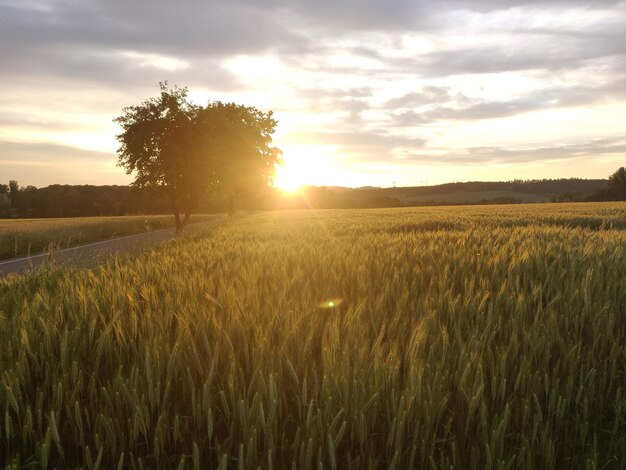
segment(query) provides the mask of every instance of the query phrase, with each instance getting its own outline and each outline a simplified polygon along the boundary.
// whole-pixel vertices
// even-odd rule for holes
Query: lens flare
[[[333,309],[340,306],[343,302],[345,300],[341,298],[332,298],[321,302],[317,304],[317,307],[324,310]]]

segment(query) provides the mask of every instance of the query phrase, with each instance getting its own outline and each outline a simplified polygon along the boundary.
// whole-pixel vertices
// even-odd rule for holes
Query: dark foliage
[[[124,108],[123,115],[114,120],[122,127],[122,133],[116,137],[120,143],[118,164],[135,177],[133,185],[139,188],[151,188],[162,189],[169,199],[176,222],[177,231],[181,231],[189,219],[191,212],[197,210],[200,201],[206,197],[211,189],[217,189],[228,195],[231,209],[235,198],[248,197],[268,186],[280,154],[279,150],[271,146],[272,138],[276,125],[271,112],[265,113],[251,107],[246,107],[230,103],[210,102],[204,108],[188,101],[186,88],[168,88],[166,83],[160,83],[160,96],[145,101],[138,105]]]
[[[626,167],[620,167],[616,172],[609,176],[609,178],[605,185],[593,194],[589,199],[593,201],[626,201]]]

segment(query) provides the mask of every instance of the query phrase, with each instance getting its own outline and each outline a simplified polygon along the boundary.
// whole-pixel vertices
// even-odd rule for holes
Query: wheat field
[[[166,216],[134,216],[88,217],[43,219],[0,219],[0,259],[36,254],[49,250],[60,249],[100,240],[141,233],[146,231],[145,221],[148,221],[148,229],[155,230],[174,227],[174,219],[172,215]],[[208,220],[215,217],[210,215],[197,215],[191,218],[191,223]]]
[[[214,231],[186,238],[92,270],[54,270],[0,282],[0,463],[8,468],[321,469],[623,469],[626,451],[626,203],[587,204],[274,212],[237,219]]]

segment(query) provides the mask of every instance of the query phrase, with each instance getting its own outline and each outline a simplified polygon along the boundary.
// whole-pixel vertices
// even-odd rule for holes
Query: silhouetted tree
[[[218,188],[231,194],[238,194],[260,182],[267,183],[280,152],[269,145],[277,122],[272,119],[272,114],[233,104],[209,103],[205,108],[189,102],[187,88],[169,88],[165,82],[160,84],[161,93],[158,97],[149,99],[137,106],[128,107],[123,110],[124,114],[115,120],[124,130],[117,138],[120,143],[118,165],[123,166],[128,174],[136,173],[134,185],[140,187],[161,188],[167,192],[175,218],[177,231],[182,230],[199,200],[212,188]]]
[[[16,207],[19,194],[19,186],[17,181],[12,179],[9,183],[9,197],[11,201],[12,206]]]
[[[165,188],[169,196],[176,222],[176,228],[179,232],[183,226],[180,217],[181,207],[187,198],[186,192],[190,185],[188,180],[194,177],[194,172],[187,166],[188,160],[183,141],[180,146],[174,145],[170,137],[179,128],[183,127],[192,120],[197,108],[187,101],[187,88],[178,88],[168,89],[166,83],[160,83],[161,94],[156,98],[150,98],[139,105],[123,108],[123,115],[113,120],[122,127],[123,131],[117,138],[120,143],[118,165],[124,167],[128,175],[135,172],[135,180],[133,184],[138,187]]]
[[[203,161],[207,163],[210,176],[210,187],[227,196],[230,214],[234,211],[236,200],[246,203],[253,199],[257,199],[270,182],[274,172],[274,167],[279,161],[280,151],[271,145],[276,123],[271,112],[264,113],[253,107],[247,107],[229,103],[214,102],[198,110],[190,127],[191,135],[184,136],[189,144],[193,160],[199,163]]]
[[[8,193],[9,188],[8,185],[0,184],[0,217],[6,217],[9,211],[7,211],[10,206],[10,199]]]
[[[616,172],[609,176],[607,187],[609,192],[611,196],[617,200],[626,200],[626,167],[620,167]]]

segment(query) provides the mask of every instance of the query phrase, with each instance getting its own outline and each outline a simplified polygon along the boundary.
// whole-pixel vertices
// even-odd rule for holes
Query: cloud
[[[271,53],[302,65],[305,57],[311,57],[329,70],[340,71],[324,63],[324,57],[337,50],[379,61],[381,70],[370,71],[370,75],[392,70],[397,73],[438,76],[538,69],[551,70],[578,66],[586,60],[624,54],[626,49],[626,33],[620,21],[604,22],[563,30],[529,26],[514,28],[508,32],[510,43],[499,40],[487,45],[458,44],[421,54],[417,57],[389,57],[372,45],[337,45],[336,38],[345,38],[364,30],[382,32],[387,43],[401,45],[403,33],[452,34],[468,11],[486,15],[493,11],[506,12],[511,8],[532,8],[526,16],[539,15],[535,8],[617,8],[618,2],[478,1],[448,0],[441,5],[405,0],[396,0],[390,5],[379,0],[356,1],[302,0],[293,2],[240,0],[228,2],[191,0],[182,7],[171,2],[140,0],[132,2],[87,0],[79,2],[67,0],[28,2],[5,2],[0,30],[0,60],[3,64],[3,73],[15,76],[36,73],[131,85],[155,81],[155,75],[165,75],[172,80],[227,90],[237,89],[238,79],[220,66],[220,60],[238,54],[253,55]],[[166,60],[177,60],[189,65],[179,70],[167,70],[131,55],[159,55]],[[497,26],[485,26],[482,30],[465,32],[473,34],[491,34],[499,31]]]
[[[519,100],[504,102],[481,102],[462,108],[456,108],[445,106],[437,107],[430,111],[419,113],[413,111],[409,111],[392,114],[392,119],[393,125],[400,127],[405,126],[413,126],[417,124],[428,124],[440,121],[475,120],[490,119],[507,117],[526,112],[549,108],[551,103],[545,102],[538,102],[531,99],[521,99]]]
[[[277,6],[289,12],[292,17],[306,19],[306,26],[325,30],[378,31],[389,32],[407,30],[430,30],[441,26],[443,19],[449,12],[464,11],[483,13],[498,11],[505,11],[515,8],[527,7],[543,9],[550,8],[574,8],[597,9],[610,8],[620,4],[620,0],[600,0],[596,1],[584,0],[441,0],[437,2],[429,2],[425,0],[392,0],[388,1],[372,0],[344,0],[339,2],[332,0],[298,0],[290,2],[272,0],[258,2],[265,8],[272,8],[275,12]],[[253,0],[239,0],[239,4],[251,4]]]
[[[353,165],[357,165],[359,161],[363,163],[381,160],[391,159],[396,151],[411,152],[423,147],[427,143],[423,139],[407,136],[386,135],[381,133],[359,132],[314,132],[295,132],[287,135],[284,139],[286,143],[293,143],[335,147],[335,154],[350,158]]]
[[[608,139],[595,139],[590,141],[549,146],[519,148],[497,147],[471,147],[450,151],[439,149],[427,149],[423,152],[405,153],[400,157],[400,161],[426,164],[469,165],[494,164],[512,164],[555,161],[574,160],[585,158],[594,158],[614,156],[626,153],[626,136]]]
[[[72,48],[78,45],[117,50],[133,50],[179,56],[183,55],[190,56],[223,55],[242,52],[253,53],[273,46],[288,48],[307,41],[306,37],[290,31],[274,16],[251,4],[220,2],[188,1],[184,7],[171,2],[140,0],[132,2],[87,0],[79,2],[59,0],[39,3],[46,8],[33,8],[29,2],[10,4],[4,8],[3,14],[6,24],[0,34],[0,38],[12,45],[35,46],[44,41],[50,46],[62,46]]]
[[[608,139],[594,140],[589,142],[525,149],[518,149],[478,148],[474,153],[485,159],[500,159],[506,162],[526,162],[551,160],[565,160],[588,157],[598,157],[618,154],[622,154],[626,152],[626,139]]]
[[[514,43],[501,45],[466,47],[434,52],[430,54],[417,64],[430,75],[446,76],[451,75],[497,73],[516,71],[538,70],[557,71],[582,67],[592,60],[605,59],[626,54],[626,33],[608,41],[605,35],[590,35],[586,37],[564,37],[554,31],[550,37],[540,37],[530,34],[516,39]]]
[[[365,86],[363,87],[335,88],[325,89],[327,88],[302,88],[298,89],[298,94],[313,100],[328,99],[342,99],[351,98],[355,99],[362,98],[367,98],[372,96],[374,90],[370,87]]]
[[[424,145],[424,141],[421,139],[408,137],[356,132],[298,132],[287,135],[285,140],[290,141],[306,143],[318,143],[322,145],[335,145],[358,148],[373,147],[404,146],[409,147],[420,147]]]
[[[74,123],[67,123],[38,116],[23,112],[7,111],[0,110],[0,127],[7,128],[26,128],[45,129],[59,131],[71,131],[82,127]]]
[[[67,146],[43,143],[13,142],[0,139],[0,184],[15,178],[21,185],[29,185],[44,186],[52,183],[67,184],[103,184],[108,183],[127,184],[132,179],[115,167],[117,158],[113,153],[89,151]]]
[[[438,150],[447,160],[429,154],[426,143],[438,132],[453,132],[456,122],[505,119],[521,113],[626,101],[626,3],[612,0],[446,0],[436,3],[423,0],[293,0],[190,0],[183,4],[162,0],[111,1],[83,0],[0,0],[0,61],[2,68],[0,99],[0,135],[9,138],[16,128],[65,133],[87,131],[67,116],[98,114],[98,119],[89,120],[90,133],[98,126],[111,135],[111,120],[124,106],[144,100],[162,79],[220,99],[258,103],[291,118],[288,139],[316,145],[331,145],[352,156],[355,165],[386,159],[390,164],[423,152],[427,161],[459,163],[555,157],[549,149],[572,156],[577,147],[552,143],[543,147],[520,149],[499,145],[467,148],[459,151]],[[0,145],[1,159],[10,151],[34,165],[54,165],[55,161],[106,161],[105,157],[61,147],[36,145],[10,149],[5,142]],[[590,141],[587,152],[618,151],[620,145]],[[275,63],[282,73],[260,79],[260,66]],[[16,93],[25,98],[24,108],[14,101]],[[104,103],[95,104],[91,95],[98,94]]]
[[[454,96],[448,91],[443,89],[437,92],[441,97],[441,101],[423,99],[421,93],[410,93],[402,97],[388,101],[385,105],[389,112],[392,127],[411,127],[430,124],[442,121],[470,121],[488,119],[504,118],[523,113],[558,108],[564,108],[589,105],[626,98],[626,78],[620,78],[600,86],[576,86],[535,90],[518,99],[506,101],[490,101],[477,99],[473,100],[461,94],[454,95],[456,107],[448,104]],[[396,108],[408,108],[414,106],[418,107],[430,103],[430,109],[420,112],[410,109],[396,112]]]
[[[80,2],[61,1],[40,3],[37,9],[27,2],[4,5],[0,33],[0,61],[3,65],[3,74],[16,78],[22,75],[39,74],[130,86],[162,79],[164,75],[174,80],[221,89],[233,89],[237,78],[221,67],[220,60],[236,53],[254,54],[273,49],[305,48],[307,38],[286,28],[273,16],[250,6],[231,6],[224,2],[191,2],[183,8],[170,2],[97,2],[92,0]],[[162,56],[161,65],[175,61],[188,64],[177,70],[160,66],[158,61],[142,60],[151,56]]]
[[[447,102],[451,100],[452,96],[449,88],[430,86],[426,86],[419,92],[411,92],[399,97],[388,100],[385,104],[385,107],[393,109],[402,108],[412,108],[425,105],[437,103]]]
[[[118,159],[115,155],[107,152],[101,152],[86,150],[68,146],[48,143],[16,142],[0,140],[0,154],[2,159],[19,160],[28,160],[34,163],[52,163],[57,159],[78,157],[93,160],[104,160],[109,161]]]

